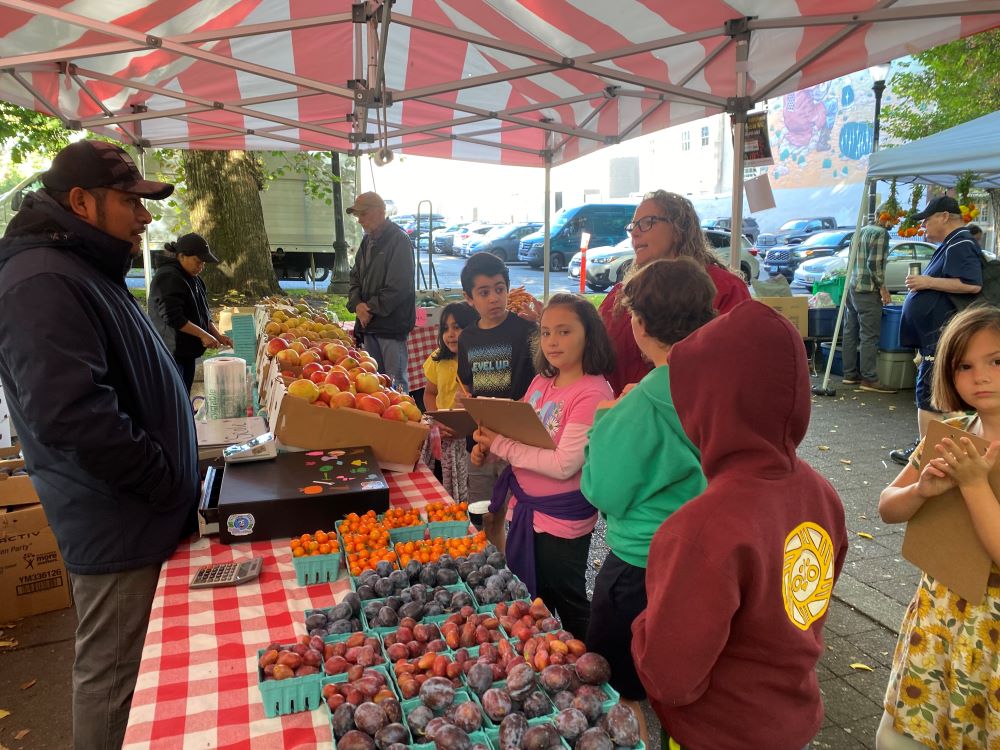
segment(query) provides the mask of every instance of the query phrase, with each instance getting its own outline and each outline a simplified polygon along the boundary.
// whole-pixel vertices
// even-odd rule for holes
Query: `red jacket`
[[[622,284],[615,285],[600,306],[599,311],[611,339],[616,357],[616,369],[608,378],[617,398],[628,383],[638,383],[652,368],[652,364],[645,360],[635,341],[631,328],[631,317],[615,307]],[[741,302],[750,299],[748,288],[741,278],[721,266],[711,264],[706,268],[716,287],[717,293],[713,305],[720,314],[724,314]]]
[[[843,506],[832,486],[795,454],[807,430],[810,408],[810,383],[802,338],[789,322],[769,308],[755,301],[742,304],[674,346],[671,356],[671,393],[684,431],[701,452],[706,491],[674,512],[655,533],[648,558],[647,608],[633,623],[633,656],[650,701],[667,732],[685,747],[695,750],[801,750],[821,727],[823,711],[815,667],[823,651],[822,629],[832,589],[848,549]],[[773,379],[766,398],[753,397],[733,382],[733,362],[746,371],[767,371]]]

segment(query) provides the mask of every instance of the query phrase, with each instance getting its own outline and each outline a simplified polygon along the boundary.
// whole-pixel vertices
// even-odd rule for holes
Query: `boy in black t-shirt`
[[[461,280],[466,299],[479,314],[479,322],[463,329],[458,342],[458,377],[465,390],[473,397],[484,396],[518,400],[522,398],[535,375],[532,359],[531,342],[538,326],[506,310],[510,274],[505,264],[493,255],[482,253],[471,256],[461,272]],[[488,500],[492,494],[494,483],[506,465],[503,461],[490,461],[479,467],[471,466],[469,474],[469,501]],[[484,515],[484,528],[489,539],[502,551],[505,543],[504,512]]]

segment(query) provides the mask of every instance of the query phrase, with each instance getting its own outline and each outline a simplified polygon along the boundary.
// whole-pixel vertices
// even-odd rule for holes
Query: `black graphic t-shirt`
[[[525,393],[535,374],[532,362],[531,341],[537,330],[537,325],[509,312],[507,319],[497,327],[490,329],[480,329],[477,324],[464,329],[459,337],[458,375],[461,382],[469,386],[471,395],[520,400]]]

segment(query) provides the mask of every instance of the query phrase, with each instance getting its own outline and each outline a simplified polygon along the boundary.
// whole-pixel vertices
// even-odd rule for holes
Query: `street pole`
[[[872,155],[879,150],[881,101],[886,85],[886,80],[892,63],[885,64],[872,66],[869,71],[873,79],[872,89],[875,96],[875,102],[873,128]],[[876,181],[872,180],[869,187],[868,204],[868,223],[874,223],[876,211]]]
[[[333,203],[335,230],[335,238],[333,243],[334,255],[334,266],[332,270],[332,278],[328,289],[328,293],[347,294],[349,287],[349,269],[347,259],[348,247],[346,242],[344,224],[342,186],[339,159],[339,153],[331,151],[331,163]]]

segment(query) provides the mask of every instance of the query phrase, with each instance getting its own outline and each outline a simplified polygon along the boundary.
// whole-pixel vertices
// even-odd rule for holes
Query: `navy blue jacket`
[[[157,564],[171,556],[181,538],[195,530],[198,481],[196,437],[190,404],[173,358],[123,281],[131,262],[130,243],[116,239],[68,213],[43,192],[28,195],[0,241],[0,376],[30,474],[69,571],[79,574],[102,574]]]
[[[152,279],[147,301],[148,312],[154,326],[173,355],[179,360],[195,360],[205,352],[206,348],[197,337],[179,330],[190,321],[205,330],[209,330],[210,313],[205,284],[199,277],[188,274],[177,259],[169,258],[164,260]]]

